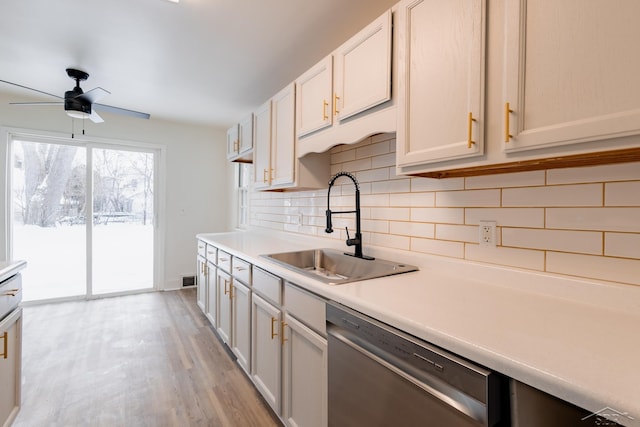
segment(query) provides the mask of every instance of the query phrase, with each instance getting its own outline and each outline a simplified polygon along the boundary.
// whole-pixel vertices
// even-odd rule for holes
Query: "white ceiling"
[[[150,113],[152,117],[226,128],[251,111],[394,4],[398,0],[182,0],[177,4],[163,0],[0,0],[0,79],[62,96],[75,85],[64,72],[67,67],[79,68],[89,73],[91,77],[81,85],[85,91],[100,86],[112,93],[99,103]],[[37,101],[56,101],[52,98],[0,82],[0,91],[17,95],[33,95]],[[16,107],[17,108],[49,108],[54,115],[56,107]],[[110,113],[100,113],[107,123]]]

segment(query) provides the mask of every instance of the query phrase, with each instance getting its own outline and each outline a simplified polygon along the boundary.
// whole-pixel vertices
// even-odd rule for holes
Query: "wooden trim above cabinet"
[[[413,173],[408,175],[440,179],[456,177],[466,177],[497,174],[562,168],[581,167],[633,162],[640,161],[640,148],[632,148],[628,149],[616,150],[544,158],[470,167],[420,173]]]

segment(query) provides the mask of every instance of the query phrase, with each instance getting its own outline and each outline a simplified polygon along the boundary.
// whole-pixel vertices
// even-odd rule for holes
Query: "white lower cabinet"
[[[197,299],[197,304],[204,313],[206,313],[207,295],[207,263],[206,259],[202,256],[198,255],[197,258]]]
[[[205,274],[208,279],[206,282],[206,295],[207,301],[205,313],[206,316],[214,327],[215,329],[218,324],[218,311],[217,278],[217,268],[213,262],[207,261],[205,268]]]
[[[288,314],[285,314],[285,341],[283,359],[283,418],[288,425],[300,427],[323,427],[327,426],[328,409],[327,405],[328,393],[327,369],[328,365],[327,352],[327,340]]]
[[[252,297],[252,333],[251,366],[251,377],[260,392],[276,414],[281,415],[281,359],[282,347],[281,343],[282,321],[282,314],[281,310],[254,293]]]
[[[6,317],[0,324],[0,426],[10,426],[17,415],[20,407],[21,399],[21,359],[22,337],[22,309],[18,308]]]
[[[250,289],[238,280],[234,278],[231,285],[232,289],[230,293],[232,322],[231,323],[231,349],[236,356],[239,364],[246,372],[249,372],[250,364],[251,332],[251,293]]]
[[[218,268],[217,272],[218,308],[218,319],[217,331],[221,339],[230,346],[232,318],[232,307],[230,295],[232,284],[231,276]]]

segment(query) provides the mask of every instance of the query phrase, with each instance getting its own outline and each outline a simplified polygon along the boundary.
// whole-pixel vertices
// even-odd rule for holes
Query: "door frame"
[[[21,138],[36,142],[82,146],[88,149],[86,186],[92,186],[92,158],[89,154],[93,148],[115,149],[154,152],[154,223],[153,284],[151,289],[136,291],[126,291],[94,295],[91,283],[92,266],[87,255],[87,287],[85,295],[78,297],[68,297],[54,300],[58,301],[80,299],[92,299],[160,290],[165,279],[164,274],[163,261],[165,256],[166,204],[166,145],[129,140],[80,135],[70,138],[68,133],[53,132],[11,127],[0,127],[0,162],[5,165],[6,174],[0,174],[0,197],[4,204],[4,209],[0,209],[0,239],[4,240],[4,245],[0,244],[0,257],[12,261],[12,229],[13,203],[10,190],[12,186],[12,166],[10,162],[13,157],[12,148],[12,140]],[[87,254],[89,256],[92,243],[91,227],[87,226]],[[51,300],[42,300],[34,303],[45,303]],[[93,210],[93,203],[90,204],[90,215]]]

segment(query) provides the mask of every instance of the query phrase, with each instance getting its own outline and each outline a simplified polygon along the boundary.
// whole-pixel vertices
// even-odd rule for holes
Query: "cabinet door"
[[[485,0],[405,0],[398,7],[397,20],[398,24],[399,86],[397,149],[397,162],[399,166],[417,165],[480,155],[484,149],[485,4]]]
[[[251,376],[256,386],[264,398],[278,415],[281,411],[281,332],[282,322],[280,310],[253,293],[252,298],[252,335],[251,358]]]
[[[217,268],[218,306],[218,321],[217,330],[219,335],[224,342],[231,346],[232,345],[231,340],[232,310],[231,300],[230,296],[232,291],[232,279],[228,274]]]
[[[332,124],[332,111],[333,107],[332,102],[332,56],[328,56],[306,72],[296,80],[295,84],[296,98],[296,122],[297,136],[300,137],[320,129],[322,129]]]
[[[295,133],[295,85],[292,83],[282,90],[272,98],[272,125],[271,148],[271,186],[277,187],[294,183],[295,177],[294,169],[295,165],[295,142],[296,138]]]
[[[239,152],[238,125],[236,124],[227,130],[226,138],[227,148],[227,158],[230,159],[234,158]]]
[[[270,184],[269,174],[270,170],[270,159],[271,153],[270,149],[271,141],[271,101],[269,100],[254,112],[253,126],[254,136],[254,189],[267,188]]]
[[[218,322],[218,291],[217,287],[218,281],[217,269],[214,263],[207,262],[206,267],[206,275],[209,279],[207,282],[207,290],[206,292],[207,298],[206,315],[214,328],[217,328]]]
[[[21,398],[21,359],[22,337],[22,309],[19,308],[14,311],[0,323],[0,357],[0,425],[6,426],[10,426],[17,415],[20,406]],[[6,354],[3,353],[6,348]]]
[[[283,416],[288,425],[303,427],[322,427],[327,426],[328,410],[327,402],[328,394],[328,376],[327,341],[291,316],[285,314],[285,342],[283,359],[284,379],[283,392]]]
[[[197,304],[204,313],[206,313],[207,293],[207,263],[205,258],[201,256],[197,256],[197,269],[198,273],[197,278]]]
[[[240,121],[238,127],[238,154],[242,155],[252,150],[253,146],[253,114],[249,114]]]
[[[514,151],[561,145],[640,133],[640,57],[629,49],[631,41],[640,41],[640,28],[637,24],[637,18],[640,14],[640,3],[636,0],[622,0],[615,2],[615,7],[605,0],[548,2],[517,0],[507,0],[506,5],[506,20],[505,85],[503,123],[505,151]]]
[[[232,285],[232,292],[231,296],[232,306],[232,345],[231,349],[236,356],[239,364],[245,371],[249,372],[251,333],[251,293],[248,287],[234,279]]]
[[[335,51],[333,114],[337,116],[338,120],[342,120],[391,99],[391,74],[392,16],[390,9],[374,21]]]

